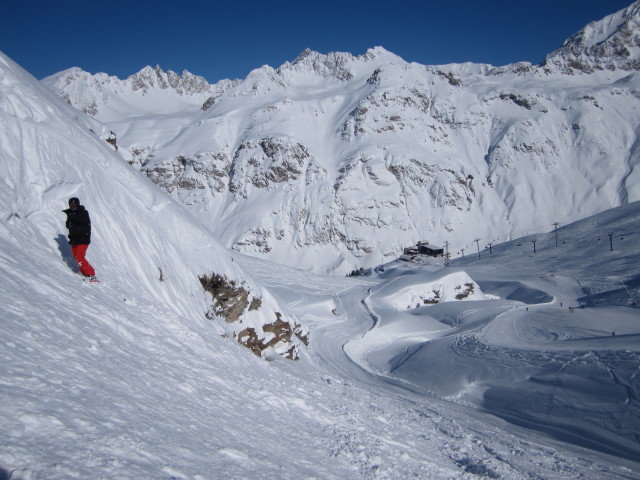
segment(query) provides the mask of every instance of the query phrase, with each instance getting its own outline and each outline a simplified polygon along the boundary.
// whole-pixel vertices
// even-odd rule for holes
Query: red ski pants
[[[86,251],[89,245],[85,244],[83,245],[72,245],[71,248],[72,254],[74,258],[78,264],[80,271],[84,276],[95,276],[95,270],[85,258]]]

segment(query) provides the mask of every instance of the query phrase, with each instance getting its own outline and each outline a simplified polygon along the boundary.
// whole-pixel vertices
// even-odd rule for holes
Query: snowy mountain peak
[[[383,63],[406,63],[403,59],[397,55],[387,50],[381,46],[376,46],[367,50],[364,55],[357,57],[369,61],[377,60]]]
[[[291,63],[287,62],[277,69],[277,72],[282,75],[287,76],[287,72],[306,73],[313,73],[321,77],[333,77],[342,80],[350,80],[353,76],[348,66],[353,63],[354,57],[350,53],[338,52],[332,52],[325,55],[307,48]]]
[[[564,73],[572,73],[576,71],[591,73],[597,70],[640,70],[640,1],[636,1],[628,7],[608,16],[601,20],[592,22],[565,41],[560,48],[546,57],[544,66],[555,68]]]
[[[158,64],[154,69],[149,66],[144,68],[139,72],[127,78],[126,82],[130,84],[131,87],[134,91],[139,90],[147,91],[154,88],[167,89],[171,88],[177,93],[181,95],[195,95],[209,91],[210,87],[209,83],[202,77],[194,75],[184,69],[182,76],[171,70],[163,71]]]
[[[357,63],[374,63],[378,66],[389,64],[405,64],[406,62],[400,57],[386,50],[381,45],[367,50],[365,54],[354,57],[351,53],[343,52],[331,52],[327,54],[322,54],[311,50],[307,48],[291,63],[286,63],[279,68],[278,72],[283,73],[289,70],[294,70],[299,72],[305,70],[314,72],[323,77],[333,77],[343,80],[351,80],[354,76]]]
[[[327,54],[323,54],[306,48],[290,65],[311,65],[315,63],[320,63],[329,65],[336,64],[343,65],[354,60],[352,53],[342,52],[331,52]],[[288,61],[285,65],[289,64]]]
[[[200,108],[206,100],[230,88],[234,83],[227,80],[211,86],[205,78],[193,74],[184,69],[181,75],[171,70],[164,71],[158,64],[155,68],[147,66],[124,80],[102,73],[93,75],[77,67],[65,70],[42,80],[42,84],[55,91],[60,91],[63,100],[89,115],[94,117],[104,110],[111,110],[115,104],[122,104],[123,99],[132,111],[153,111],[157,113],[179,110],[187,105],[194,109]],[[163,98],[163,102],[158,102],[158,96]]]

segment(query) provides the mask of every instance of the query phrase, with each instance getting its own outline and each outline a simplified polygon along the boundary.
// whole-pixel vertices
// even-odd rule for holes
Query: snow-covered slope
[[[42,81],[70,103],[91,114],[113,132],[119,153],[213,228],[227,247],[290,265],[318,271],[346,273],[358,267],[375,265],[396,257],[403,248],[423,239],[439,244],[449,241],[454,252],[471,246],[475,238],[498,242],[530,232],[547,230],[554,222],[564,223],[640,198],[640,173],[637,148],[640,119],[640,81],[636,67],[639,56],[636,38],[640,7],[636,1],[631,7],[590,25],[539,66],[523,63],[499,67],[469,64],[426,66],[407,62],[378,46],[357,57],[347,53],[321,54],[307,50],[294,61],[275,69],[266,65],[253,71],[243,81],[223,81],[206,89],[201,81],[189,80],[199,89],[170,89],[172,74],[148,68],[124,81],[103,74],[93,75],[73,69]],[[578,62],[591,68],[574,69]]]
[[[371,289],[365,301],[376,325],[362,337],[345,344],[346,353],[365,368],[416,389],[478,406],[517,424],[541,430],[567,441],[631,459],[640,459],[640,378],[638,374],[640,355],[640,202],[634,202],[558,229],[547,234],[521,238],[492,248],[454,261],[451,267],[435,270],[397,262],[386,267],[381,284]],[[472,292],[462,303],[445,301]]]
[[[637,439],[632,437],[637,407],[637,317],[635,310],[607,308],[617,292],[598,279],[622,279],[632,295],[638,295],[637,206],[586,221],[581,228],[563,227],[560,242],[588,233],[591,224],[616,233],[612,255],[598,257],[582,243],[513,265],[527,255],[512,244],[503,269],[475,264],[469,256],[455,268],[436,273],[425,267],[389,265],[381,275],[357,278],[319,276],[226,251],[201,224],[104,144],[104,127],[61,102],[5,56],[0,57],[0,158],[3,174],[0,207],[0,478],[11,480],[114,478],[122,479],[363,479],[372,480],[502,478],[638,478]],[[311,330],[309,349],[300,348],[300,362],[289,362],[265,349],[266,362],[222,335],[236,330],[214,314],[238,312],[227,303],[213,303],[197,277],[217,273],[262,301],[242,310],[242,320],[270,341],[285,329],[279,321],[297,317]],[[94,236],[88,255],[103,282],[85,284],[73,270],[66,241],[62,209],[69,196],[79,196],[92,213]],[[597,308],[562,315],[550,298],[579,299],[577,283],[542,280],[540,270],[582,277],[581,261],[598,289],[590,294]],[[563,416],[581,416],[594,397],[593,383],[608,386],[617,381],[613,394],[604,394],[596,412],[603,425],[575,422],[589,442],[556,440],[569,429],[557,420],[555,398],[562,402]],[[426,352],[436,323],[461,356],[460,364],[447,352],[433,372],[422,369],[421,354],[398,357],[400,339]],[[477,307],[495,301],[523,315],[525,342],[514,336],[517,317],[493,316]],[[573,360],[556,373],[535,372],[536,363],[545,349],[563,352],[556,361]],[[541,431],[525,430],[458,400],[475,401],[486,391],[484,407],[516,423],[534,423]],[[586,381],[586,395],[566,397],[569,374]],[[501,359],[524,375],[507,388],[498,381],[504,372]],[[613,344],[593,315],[600,310],[618,332]],[[542,316],[546,329],[540,333],[538,318],[513,307],[525,299]],[[537,394],[546,395],[543,416],[533,409]],[[554,262],[561,252],[570,252],[573,264]],[[470,384],[461,379],[459,365],[467,365],[466,374],[478,383]],[[384,327],[387,340],[368,343]],[[460,316],[434,316],[437,311],[460,311]],[[522,397],[524,409],[503,401]],[[625,431],[610,433],[610,425],[624,425]],[[232,298],[229,281],[220,293]],[[606,237],[597,244],[607,250]],[[530,338],[536,350],[525,348]]]
[[[69,196],[79,196],[92,215],[93,241],[87,258],[98,268],[98,276],[113,287],[126,302],[130,295],[146,302],[157,303],[191,322],[205,322],[205,314],[216,322],[209,322],[213,331],[237,337],[251,336],[254,344],[275,336],[267,327],[281,321],[303,336],[295,320],[277,305],[269,293],[253,282],[233,261],[232,255],[214,237],[211,233],[168,196],[131,167],[99,139],[101,125],[64,104],[8,58],[3,55],[0,59],[2,94],[0,99],[1,155],[4,187],[0,195],[0,216],[3,220],[2,237],[11,266],[1,276],[5,291],[21,295],[23,285],[22,274],[39,278],[31,300],[37,302],[53,295],[75,295],[74,290],[85,287],[72,269],[73,264],[66,238],[64,207]],[[223,291],[226,301],[207,297],[200,278],[219,277],[218,291]],[[294,338],[273,343],[278,352],[294,357],[300,343]]]

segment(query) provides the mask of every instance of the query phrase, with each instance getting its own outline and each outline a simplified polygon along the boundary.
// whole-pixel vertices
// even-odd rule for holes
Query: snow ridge
[[[544,65],[570,74],[576,72],[592,73],[596,70],[613,70],[620,69],[628,71],[634,71],[640,68],[640,2],[635,1],[632,5],[597,22],[593,22],[565,41],[559,49],[547,56]]]

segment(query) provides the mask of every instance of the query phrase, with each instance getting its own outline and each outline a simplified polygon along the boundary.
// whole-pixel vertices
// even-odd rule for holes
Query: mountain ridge
[[[471,246],[477,237],[486,242],[504,240],[531,231],[549,229],[554,222],[564,223],[640,197],[638,158],[636,152],[640,84],[636,73],[617,66],[620,41],[636,42],[623,32],[639,20],[640,2],[582,30],[607,32],[606,39],[618,39],[610,61],[601,59],[611,48],[596,51],[606,68],[577,69],[577,45],[592,56],[591,44],[568,40],[541,65],[521,63],[500,67],[472,64],[433,66],[410,63],[378,46],[357,57],[347,53],[322,54],[308,50],[278,68],[264,66],[250,72],[244,80],[219,82],[189,97],[157,89],[108,98],[93,116],[113,131],[122,156],[214,228],[228,248],[321,272],[346,272],[396,257],[404,247],[421,240],[452,244],[452,253]],[[42,81],[77,107],[79,100],[57,78]],[[639,53],[630,45],[623,66],[637,69]],[[155,78],[165,78],[155,69]]]
[[[563,42],[560,48],[546,57],[543,66],[559,68],[562,72],[571,74],[577,71],[591,73],[596,70],[611,70],[620,69],[630,71],[634,71],[640,68],[640,3],[635,2],[627,8],[610,15],[599,21],[592,22]]]

